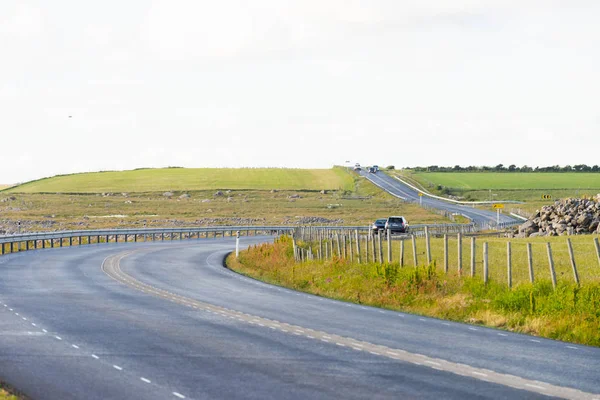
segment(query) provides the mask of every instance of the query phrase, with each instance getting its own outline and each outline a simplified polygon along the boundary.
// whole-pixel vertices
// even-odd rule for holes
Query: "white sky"
[[[1,0],[0,13],[0,183],[13,183],[61,173],[168,166],[205,167],[329,167],[347,160],[384,165],[507,165],[600,164],[600,1],[594,0],[363,0],[153,0],[104,1],[56,0]]]

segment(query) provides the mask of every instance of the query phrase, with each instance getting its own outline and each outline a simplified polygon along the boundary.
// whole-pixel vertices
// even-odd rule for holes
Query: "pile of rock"
[[[554,204],[545,206],[539,210],[526,222],[519,226],[517,234],[520,237],[551,236],[581,234],[600,233],[600,193],[595,198],[591,199],[570,198],[556,201]]]

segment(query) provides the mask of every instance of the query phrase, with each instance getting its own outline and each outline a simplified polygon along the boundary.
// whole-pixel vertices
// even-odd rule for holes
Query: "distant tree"
[[[512,164],[510,166],[509,164],[508,171],[511,172],[515,172],[517,168],[516,165]]]
[[[395,166],[391,165],[390,165],[385,168],[388,170],[394,170],[395,168]]]
[[[526,165],[523,165],[520,169],[521,172],[532,172],[533,170],[534,169]]]
[[[567,165],[561,169],[561,171],[566,172],[571,172],[573,170],[571,166],[569,165]]]
[[[594,165],[591,169],[592,172],[600,172],[600,166],[596,165]]]
[[[499,164],[494,167],[495,172],[496,171],[503,171],[505,169],[503,164]]]
[[[459,165],[455,165],[453,168],[453,171],[461,171],[462,169],[463,168]]]

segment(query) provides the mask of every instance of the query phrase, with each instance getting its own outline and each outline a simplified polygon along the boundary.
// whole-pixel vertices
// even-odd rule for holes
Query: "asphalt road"
[[[422,204],[430,207],[464,215],[477,224],[496,223],[497,219],[497,213],[492,211],[478,209],[471,206],[457,204],[425,196],[420,199],[419,193],[410,187],[382,172],[370,173],[361,170],[359,174],[363,176],[384,190],[396,196],[409,201],[417,202],[422,201]],[[513,222],[517,219],[509,214],[500,212],[500,223]]]
[[[269,285],[236,274],[222,267],[223,256],[234,247],[234,239],[204,239],[180,242],[96,245],[31,251],[0,257],[0,377],[34,399],[393,399],[543,398],[547,395],[571,398],[600,398],[600,371],[600,349],[538,338],[330,300]],[[244,246],[268,239],[242,238]]]

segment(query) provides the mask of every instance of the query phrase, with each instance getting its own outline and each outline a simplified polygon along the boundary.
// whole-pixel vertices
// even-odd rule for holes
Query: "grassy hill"
[[[273,189],[284,190],[353,190],[354,186],[352,175],[342,168],[324,169],[269,169],[265,168],[223,169],[203,168],[199,169],[166,168],[162,169],[144,169],[125,171],[100,172],[58,176],[26,183],[7,190],[12,193],[83,193],[128,192],[188,191],[225,189],[242,190],[269,190]]]

